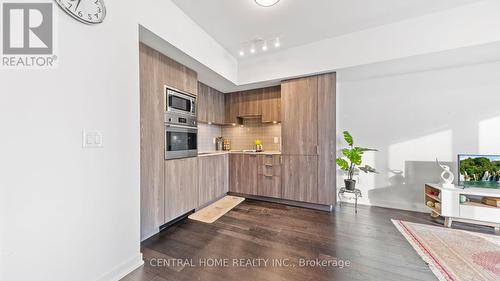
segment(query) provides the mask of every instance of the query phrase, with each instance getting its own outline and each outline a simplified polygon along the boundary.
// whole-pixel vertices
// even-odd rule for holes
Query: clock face
[[[84,23],[89,24],[97,24],[103,22],[106,15],[106,9],[103,0],[55,0],[61,7],[66,12],[76,19]]]

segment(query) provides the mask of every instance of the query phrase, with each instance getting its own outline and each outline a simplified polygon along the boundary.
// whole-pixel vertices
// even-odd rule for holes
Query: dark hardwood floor
[[[356,215],[352,205],[343,204],[342,208],[337,207],[333,213],[329,213],[252,200],[247,200],[211,225],[189,220],[185,220],[143,242],[142,248],[145,264],[121,280],[132,281],[202,280],[354,280],[437,280],[427,266],[393,225],[390,219],[397,219],[426,224],[442,225],[442,219],[433,219],[427,214],[375,207],[360,206]],[[456,224],[456,228],[493,233],[490,228]],[[302,266],[301,260],[317,260],[331,263],[323,266],[314,265]],[[334,265],[334,260],[350,262],[349,266],[342,267]],[[280,261],[288,266],[271,265],[272,261]],[[219,266],[208,266],[215,261],[220,262]],[[240,259],[240,266],[234,266],[233,262]],[[172,264],[173,259],[182,259],[176,264]],[[253,266],[246,264],[254,261]],[[266,266],[265,259],[269,259]],[[167,266],[167,261],[172,263]]]

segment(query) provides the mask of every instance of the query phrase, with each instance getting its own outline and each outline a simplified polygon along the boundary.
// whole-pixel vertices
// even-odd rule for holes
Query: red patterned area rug
[[[439,280],[470,281],[476,280],[479,281],[500,280],[500,236],[482,234],[466,231],[396,220],[391,220],[396,227],[404,236],[427,264]]]

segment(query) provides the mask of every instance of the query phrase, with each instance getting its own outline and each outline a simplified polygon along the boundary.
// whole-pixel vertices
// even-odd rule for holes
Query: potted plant
[[[354,174],[358,169],[363,171],[366,173],[377,173],[377,171],[373,168],[368,165],[361,167],[362,163],[362,157],[364,152],[371,151],[377,151],[376,149],[372,149],[354,146],[353,136],[347,131],[343,131],[344,140],[345,140],[349,147],[342,149],[343,156],[336,159],[337,165],[343,170],[347,172],[347,179],[344,180],[346,190],[355,190],[356,180],[353,179]]]

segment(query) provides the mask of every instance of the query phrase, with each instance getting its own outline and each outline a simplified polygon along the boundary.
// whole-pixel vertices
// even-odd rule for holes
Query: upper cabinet
[[[225,123],[228,124],[235,124],[239,123],[238,116],[239,104],[240,96],[240,92],[234,92],[236,93],[232,93],[226,94],[225,99]]]
[[[237,92],[226,94],[225,106],[226,108],[226,124],[238,123],[238,118],[261,116],[264,123],[269,122],[281,122],[281,104],[280,100],[281,94],[280,86],[276,86],[272,87],[250,90]]]
[[[239,92],[238,113],[238,117],[252,117],[261,115],[262,104],[261,103],[261,94],[264,89],[255,89],[253,90],[243,91]]]
[[[282,153],[290,155],[318,155],[318,76],[303,78],[285,81],[281,85],[281,110],[282,132]]]
[[[160,54],[160,74],[162,77],[165,84],[169,86],[196,96],[198,91],[198,82],[197,73],[181,64],[180,64],[166,56]]]
[[[225,124],[225,99],[224,94],[202,83],[198,83],[197,114],[198,118],[198,122],[207,123],[219,124],[220,125]]]
[[[279,86],[274,87],[264,88],[262,91],[260,100],[261,104],[261,108],[262,122],[281,122],[281,87]]]

